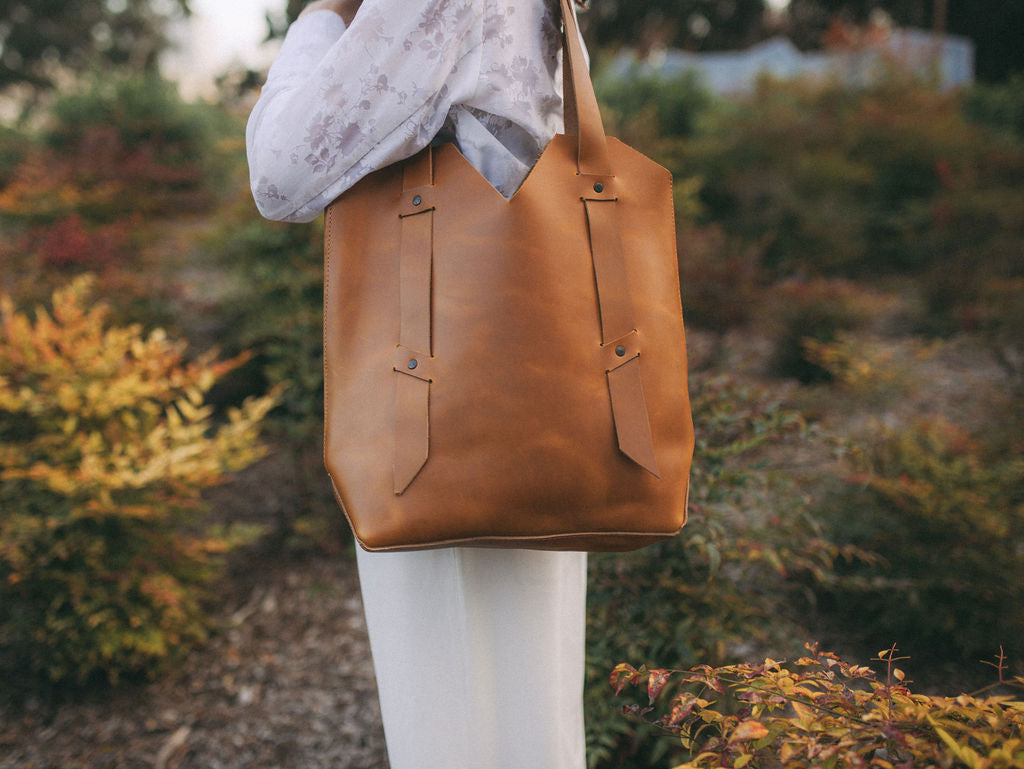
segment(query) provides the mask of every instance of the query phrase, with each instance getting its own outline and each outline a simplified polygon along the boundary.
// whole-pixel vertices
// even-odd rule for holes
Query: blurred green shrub
[[[680,171],[704,179],[702,195],[708,218],[749,239],[767,238],[765,265],[777,277],[803,270],[815,275],[864,275],[923,267],[930,259],[919,251],[914,239],[932,224],[931,199],[943,188],[937,162],[950,163],[950,173],[969,168],[978,154],[977,137],[961,117],[955,99],[915,84],[898,82],[869,90],[762,79],[750,96],[738,97],[709,112],[701,123],[701,130],[679,158]]]
[[[24,133],[5,126],[0,125],[0,187],[6,185],[13,171],[22,161],[30,149],[33,142],[32,138]]]
[[[659,142],[693,135],[701,116],[712,103],[712,97],[695,72],[687,71],[678,76],[666,77],[650,72],[645,72],[641,65],[635,65],[625,71],[614,70],[610,67],[603,68],[594,80],[594,86],[601,105],[607,133],[649,152],[657,154]]]
[[[81,277],[53,295],[51,313],[39,307],[33,320],[16,310],[8,296],[0,300],[0,656],[0,675],[8,684],[37,676],[57,683],[84,684],[102,675],[115,682],[120,675],[148,672],[204,637],[203,587],[217,575],[224,551],[251,534],[243,527],[211,531],[201,524],[202,490],[263,456],[258,427],[277,397],[273,394],[254,398],[217,421],[203,398],[217,380],[243,360],[216,361],[209,354],[187,363],[183,345],[156,331],[144,336],[139,327],[109,327],[107,305],[88,302],[89,280]]]
[[[979,123],[1009,131],[1024,140],[1024,73],[1015,73],[1004,82],[996,84],[976,84],[964,94],[965,113],[971,119]]]
[[[219,272],[223,288],[217,300],[217,314],[205,332],[230,355],[248,351],[253,354],[246,364],[225,377],[221,385],[210,395],[215,401],[226,395],[233,401],[286,382],[277,407],[268,417],[266,431],[274,440],[276,461],[285,463],[297,502],[276,510],[277,531],[272,540],[291,548],[336,551],[352,541],[346,521],[338,510],[323,465],[323,354],[322,331],[323,269],[322,223],[299,225],[266,221],[255,215],[247,188],[235,208],[227,207],[201,247]]]
[[[733,236],[718,225],[694,226],[684,217],[679,221],[677,248],[683,312],[688,327],[722,330],[748,323],[756,316],[758,307],[763,304],[765,289],[761,267],[762,249]]]
[[[997,361],[1010,377],[1013,393],[1018,397],[1024,397],[1024,276],[1011,279],[999,279],[983,282],[979,297],[978,322],[978,332]]]
[[[1024,275],[1024,148],[1019,128],[1024,76],[1001,86],[980,86],[961,94],[942,93],[893,71],[888,80],[869,88],[763,78],[751,95],[719,99],[710,97],[691,73],[669,79],[635,69],[624,73],[605,68],[595,82],[609,130],[666,165],[688,193],[677,199],[684,301],[689,297],[688,318],[698,325],[718,327],[749,322],[759,288],[785,278],[841,277],[875,282],[899,275],[915,275],[917,327],[924,332],[941,334],[1009,326],[1013,318],[994,318],[986,297],[1001,280],[1012,284]],[[779,341],[790,360],[781,362],[782,371],[806,381],[824,375],[802,361],[798,339],[828,337],[797,332]],[[848,328],[836,312],[806,318],[807,322]]]
[[[226,288],[218,303],[218,326],[213,332],[219,346],[233,355],[249,349],[254,357],[233,380],[257,393],[269,384],[290,383],[272,419],[293,440],[307,441],[321,434],[323,414],[322,329],[323,277],[322,222],[306,226],[268,221],[255,215],[248,197],[244,206],[228,212],[202,246],[224,272]]]
[[[687,136],[661,138],[660,155],[677,177],[701,180],[700,206],[694,209],[696,225],[716,225],[757,253],[763,284],[785,277],[841,277],[878,282],[894,275],[913,275],[924,306],[921,329],[941,333],[975,330],[987,282],[1019,278],[1024,270],[1024,142],[1009,133],[969,121],[964,99],[896,78],[869,90],[763,79],[753,94],[711,103]],[[724,261],[743,248],[732,247],[721,256]]]
[[[879,428],[859,457],[857,470],[843,487],[822,500],[819,513],[834,540],[873,551],[884,560],[884,567],[840,564],[842,590],[822,590],[825,612],[845,628],[848,637],[882,645],[896,638],[918,650],[918,656],[969,663],[1001,643],[1018,661],[1024,654],[1024,557],[1024,456],[1017,431],[995,421],[1020,425],[1014,412],[993,416],[993,424],[974,435],[940,417],[920,421],[904,429]]]
[[[810,515],[799,490],[761,465],[760,450],[770,445],[807,440],[802,419],[765,392],[728,377],[699,374],[690,383],[697,436],[696,458],[691,479],[689,522],[678,536],[635,553],[592,555],[588,601],[589,621],[586,703],[588,715],[588,758],[590,767],[656,766],[663,757],[665,744],[644,739],[644,730],[614,716],[617,707],[607,691],[607,672],[622,659],[655,661],[678,668],[698,663],[719,664],[768,645],[791,644],[802,631],[799,617],[806,581],[828,581],[839,550],[821,535],[820,524]],[[857,557],[852,549],[843,554]]]

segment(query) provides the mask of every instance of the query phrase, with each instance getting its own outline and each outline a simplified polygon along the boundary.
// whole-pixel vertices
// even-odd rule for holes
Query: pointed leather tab
[[[429,382],[396,371],[394,474],[394,494],[401,495],[408,487],[427,461],[429,450]]]
[[[620,450],[635,462],[655,476],[660,477],[657,468],[649,419],[640,373],[640,358],[637,356],[607,374],[615,426]]]

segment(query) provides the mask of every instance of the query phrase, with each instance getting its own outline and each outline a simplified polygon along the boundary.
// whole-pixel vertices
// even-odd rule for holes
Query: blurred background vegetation
[[[680,537],[634,554],[592,557],[587,705],[590,766],[667,766],[673,743],[649,739],[650,728],[621,718],[607,676],[619,661],[675,668],[796,654],[808,638],[861,660],[896,641],[919,662],[915,678],[927,688],[972,687],[988,681],[977,662],[1004,647],[1019,674],[1024,656],[1024,497],[1020,409],[1024,383],[1024,67],[1019,43],[1024,4],[988,2],[795,0],[782,10],[755,0],[595,1],[583,17],[608,130],[665,164],[675,176],[681,284],[690,345],[697,441],[689,524]],[[321,470],[321,225],[281,225],[260,220],[249,198],[242,131],[258,73],[226,74],[216,98],[186,103],[159,71],[170,22],[189,13],[187,0],[24,3],[0,1],[0,89],[8,118],[0,128],[0,292],[4,296],[0,350],[0,670],[10,696],[109,684],[162,671],[215,627],[215,587],[229,559],[348,557],[352,545]],[[601,68],[619,48],[733,49],[782,32],[805,48],[819,45],[831,19],[860,23],[880,8],[898,23],[966,34],[977,44],[977,85],[950,91],[895,67],[870,85],[766,79],[740,95],[714,95],[694,76]],[[268,17],[268,36],[279,35],[301,2]]]

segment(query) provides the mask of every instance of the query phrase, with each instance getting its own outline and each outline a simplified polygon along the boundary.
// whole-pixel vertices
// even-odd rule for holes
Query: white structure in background
[[[740,52],[689,53],[673,50],[654,54],[641,64],[641,71],[671,76],[686,70],[695,71],[710,90],[719,94],[744,92],[751,89],[759,75],[767,74],[783,80],[804,76],[839,79],[852,84],[868,83],[892,63],[926,77],[935,76],[942,88],[954,88],[974,82],[974,43],[968,39],[956,36],[940,36],[918,29],[892,29],[882,40],[855,50],[801,52],[785,37],[775,37]],[[619,56],[612,65],[614,71],[625,73],[636,68],[635,58],[627,53]]]

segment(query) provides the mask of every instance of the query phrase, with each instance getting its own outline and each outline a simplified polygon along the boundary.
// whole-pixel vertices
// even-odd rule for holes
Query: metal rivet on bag
[[[408,367],[410,370],[415,369],[416,369],[418,365],[418,361],[415,359],[411,359],[408,363]]]
[[[615,353],[618,357],[622,357],[626,354],[626,350],[625,346],[620,345],[615,348]]]
[[[600,193],[603,191],[604,187],[603,183],[598,182],[594,184],[593,188],[595,192]]]
[[[414,206],[419,206],[422,202],[422,197],[419,195],[417,195],[413,197],[412,202]]]

